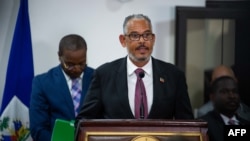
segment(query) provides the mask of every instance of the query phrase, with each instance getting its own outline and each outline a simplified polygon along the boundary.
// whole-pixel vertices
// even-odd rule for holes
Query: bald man
[[[224,65],[219,65],[221,66],[217,66],[216,69],[215,67],[212,73],[211,83],[216,79],[223,76],[229,76],[236,80],[237,81],[233,71],[232,69]]]
[[[220,65],[215,68],[214,69],[212,73],[211,79],[211,83],[218,78],[224,76],[229,76],[236,80],[237,82],[237,78],[236,78],[234,73],[232,69],[229,67],[225,65]],[[240,106],[237,111],[238,116],[239,115],[246,120],[250,121],[250,107],[249,107],[245,104],[241,102],[240,105]],[[206,114],[207,112],[212,110],[213,109],[213,105],[211,101],[208,101],[208,102],[200,107],[197,112],[197,118],[198,118]]]

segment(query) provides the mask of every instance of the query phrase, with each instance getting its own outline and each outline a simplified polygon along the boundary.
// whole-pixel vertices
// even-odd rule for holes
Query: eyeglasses
[[[139,41],[141,36],[142,38],[143,36],[144,41],[152,40],[153,39],[155,35],[152,33],[144,33],[142,34],[132,33],[124,36],[128,36],[130,40],[135,41]]]
[[[79,67],[80,69],[84,69],[86,65],[85,63],[81,64],[70,64],[66,63],[62,57],[60,59],[62,63],[62,65],[63,65],[65,69],[69,70],[73,70],[74,68]]]

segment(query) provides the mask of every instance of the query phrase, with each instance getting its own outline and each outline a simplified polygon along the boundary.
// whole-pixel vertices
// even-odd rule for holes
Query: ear
[[[125,36],[121,34],[120,36],[119,34],[119,40],[122,46],[125,47],[126,47],[126,43],[125,40],[126,40]]]
[[[61,55],[59,51],[57,52],[59,61],[61,61]]]
[[[156,36],[154,33],[153,42],[155,42]]]

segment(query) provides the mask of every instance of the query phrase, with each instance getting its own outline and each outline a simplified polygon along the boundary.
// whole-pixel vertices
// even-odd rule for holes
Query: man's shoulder
[[[160,59],[152,58],[153,67],[158,68],[160,68],[162,72],[163,71],[167,72],[180,73],[184,73],[180,68],[173,64],[172,63],[161,60]]]
[[[95,69],[93,67],[87,66],[86,67],[84,71],[92,73]]]
[[[120,58],[109,62],[107,62],[101,65],[96,69],[100,69],[98,70],[102,69],[109,69],[117,67],[120,67],[121,64],[126,62],[126,58]]]
[[[173,68],[177,68],[175,65],[169,62],[166,62],[162,60],[157,59],[153,59],[153,63],[161,64],[160,65],[160,66]]]
[[[60,68],[61,70],[60,66],[56,66],[52,68],[51,68],[46,72],[41,73],[34,76],[36,77],[33,78],[39,79],[43,79],[50,76],[54,76],[55,74],[59,74],[57,73],[61,71]]]
[[[222,121],[222,119],[219,113],[214,110],[210,110],[212,111],[209,111],[204,115],[198,118],[201,119],[202,119],[207,121],[211,123],[215,122],[216,121]]]

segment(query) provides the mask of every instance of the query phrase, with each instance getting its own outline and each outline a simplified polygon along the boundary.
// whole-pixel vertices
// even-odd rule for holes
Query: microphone
[[[144,72],[140,72],[139,75],[139,76],[141,79],[145,76]]]
[[[142,89],[141,82],[140,83],[140,85],[141,97],[140,110],[140,119],[144,119],[144,115],[145,117],[144,112],[144,108],[143,97],[144,95]],[[142,78],[145,76],[144,72],[140,72],[139,75],[139,76],[141,79],[140,81],[143,81],[142,80]]]

